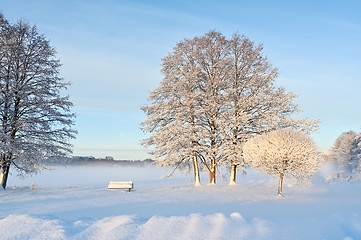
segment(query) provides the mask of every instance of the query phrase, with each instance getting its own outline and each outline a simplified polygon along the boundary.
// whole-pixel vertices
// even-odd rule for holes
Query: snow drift
[[[2,239],[210,239],[361,239],[361,211],[359,206],[361,199],[361,187],[359,183],[314,184],[307,189],[301,188],[289,179],[285,179],[285,197],[277,197],[277,177],[251,175],[239,179],[239,185],[229,186],[219,181],[220,185],[216,186],[205,185],[195,188],[186,176],[178,176],[168,179],[158,179],[165,174],[156,168],[113,168],[69,167],[23,180],[10,179],[17,184],[0,193],[0,230]],[[132,180],[135,184],[134,191],[110,190],[106,188],[108,180]],[[29,188],[34,182],[35,190]]]

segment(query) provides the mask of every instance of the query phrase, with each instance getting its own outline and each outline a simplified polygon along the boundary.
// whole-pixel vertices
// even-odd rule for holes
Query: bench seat
[[[108,189],[128,189],[130,191],[133,187],[133,182],[131,181],[117,182],[119,181],[110,181],[108,185]]]

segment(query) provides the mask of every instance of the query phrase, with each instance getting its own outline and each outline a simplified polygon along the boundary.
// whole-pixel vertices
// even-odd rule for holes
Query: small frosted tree
[[[282,189],[283,179],[285,175],[290,176],[302,181],[307,180],[319,169],[320,155],[313,140],[309,135],[302,132],[290,129],[281,129],[270,132],[266,134],[257,136],[249,140],[244,146],[244,157],[255,169],[268,174],[279,176],[278,190],[278,194],[282,196]]]
[[[336,139],[334,144],[330,151],[329,158],[333,161],[336,166],[337,170],[337,177],[342,178],[346,180],[350,180],[358,176],[360,172],[361,158],[361,134],[357,133],[353,131],[349,131],[343,133]]]

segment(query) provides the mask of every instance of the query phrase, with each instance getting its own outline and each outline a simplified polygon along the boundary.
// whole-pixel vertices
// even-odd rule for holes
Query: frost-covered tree
[[[69,84],[59,76],[60,61],[55,58],[56,52],[54,48],[49,45],[49,41],[42,35],[38,33],[36,27],[21,20],[12,25],[5,21],[1,14],[0,55],[0,126],[1,131],[0,148],[0,178],[1,184],[5,190],[10,167],[14,166],[21,176],[38,172],[45,167],[40,163],[47,159],[53,159],[64,156],[72,150],[69,140],[75,137],[76,131],[72,129],[74,115],[70,110],[73,104],[69,100],[68,96],[61,96],[62,92]]]
[[[200,93],[195,80],[197,72],[195,64],[190,60],[193,49],[193,43],[191,41],[177,44],[174,52],[167,57],[163,58],[162,71],[164,78],[159,87],[153,90],[148,98],[152,102],[152,106],[143,106],[142,109],[148,117],[142,124],[143,131],[153,133],[150,137],[144,140],[142,144],[146,146],[154,146],[155,150],[151,153],[156,160],[159,166],[170,167],[183,171],[193,169],[195,186],[200,184],[199,164],[199,160],[202,150],[200,147],[200,135],[202,131],[199,127],[199,121],[196,115],[198,115]]]
[[[318,121],[312,121],[305,119],[292,119],[291,115],[300,111],[297,105],[292,102],[296,95],[287,91],[282,87],[276,87],[275,82],[278,75],[278,70],[268,60],[262,53],[263,49],[263,45],[256,45],[245,36],[235,33],[229,41],[230,61],[231,65],[227,82],[227,87],[224,92],[225,99],[224,103],[228,111],[224,111],[221,117],[225,122],[227,136],[223,145],[229,159],[231,167],[230,178],[230,184],[236,183],[236,171],[237,165],[243,166],[245,165],[242,154],[242,147],[245,142],[253,136],[265,133],[281,127],[291,127],[308,131],[316,131]]]
[[[231,68],[229,54],[229,48],[228,41],[221,33],[214,31],[210,31],[203,36],[195,39],[194,44],[195,52],[193,60],[196,64],[197,68],[197,76],[196,81],[200,94],[197,103],[200,108],[196,117],[197,117],[202,134],[200,134],[203,152],[200,156],[203,164],[209,173],[209,181],[212,185],[216,183],[216,175],[218,166],[224,163],[227,159],[223,150],[223,144],[226,137],[225,130],[226,125],[222,116],[228,110],[225,105],[225,100],[224,93],[229,86],[227,81],[229,76],[229,72]]]
[[[361,134],[357,133],[353,131],[349,131],[341,134],[336,140],[334,144],[329,153],[329,157],[336,165],[338,173],[338,177],[345,178],[343,179],[349,180],[355,177],[360,173],[361,159]]]
[[[320,159],[320,155],[314,142],[311,136],[302,132],[290,129],[280,129],[261,135],[255,137],[249,140],[244,146],[244,157],[255,169],[268,174],[279,175],[278,194],[282,196],[282,188],[284,175],[293,177],[298,180],[306,180],[311,176],[319,169]]]
[[[284,88],[275,86],[275,82],[278,72],[262,54],[262,45],[256,45],[246,37],[237,33],[228,39],[220,33],[215,31],[210,31],[203,36],[184,40],[178,43],[171,54],[163,58],[162,71],[164,78],[159,87],[152,92],[149,97],[151,105],[142,107],[148,118],[143,124],[143,131],[152,133],[150,137],[142,142],[146,146],[155,146],[153,154],[160,165],[174,166],[186,165],[194,157],[200,165],[209,172],[210,183],[215,184],[217,168],[221,165],[230,166],[231,172],[230,183],[235,183],[237,166],[244,166],[242,147],[247,140],[257,134],[262,134],[281,127],[291,127],[312,130],[317,126],[317,121],[309,121],[305,119],[292,119],[291,114],[299,111],[298,106],[291,101],[296,97],[293,93],[286,92]]]

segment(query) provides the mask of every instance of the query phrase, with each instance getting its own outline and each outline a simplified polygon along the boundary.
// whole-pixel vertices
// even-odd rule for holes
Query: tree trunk
[[[233,161],[231,161],[230,177],[230,180],[229,185],[236,185],[236,179],[237,165],[233,163],[235,162]]]
[[[238,163],[237,165],[236,163],[233,159],[231,162],[231,168],[229,178],[229,185],[237,185],[237,180],[236,182],[237,176],[237,167]]]
[[[194,186],[199,186],[201,185],[200,180],[199,168],[198,166],[197,157],[195,156],[193,156],[193,161],[194,177]]]
[[[10,168],[10,164],[8,163],[6,163],[5,166],[4,165],[2,171],[0,175],[1,185],[5,191],[6,188],[7,182],[7,181]]]
[[[283,173],[280,173],[279,181],[278,186],[278,195],[282,196],[282,187],[284,175]]]
[[[215,167],[212,167],[211,171],[210,172],[210,184],[215,185],[216,183],[216,178]]]
[[[210,167],[209,171],[210,177],[210,184],[215,185],[216,183],[216,169],[217,167],[216,160],[214,152],[210,159]]]

